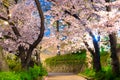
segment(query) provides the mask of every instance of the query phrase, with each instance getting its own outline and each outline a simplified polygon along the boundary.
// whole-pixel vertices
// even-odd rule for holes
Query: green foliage
[[[101,71],[97,73],[93,70],[95,69],[86,69],[82,74],[88,77],[89,78],[91,78],[97,80],[108,80],[112,77],[109,76],[113,76],[112,75],[111,71],[112,73],[110,63],[111,63],[110,58],[110,54],[107,52],[103,50],[102,50],[100,54],[101,58],[100,60],[101,62],[102,67],[103,65],[102,71]],[[107,66],[107,67],[106,68],[106,66]]]
[[[13,72],[0,72],[0,80],[34,80],[38,78],[39,77],[41,77],[47,75],[47,71],[41,66],[36,66],[36,64],[33,68],[29,68],[29,70],[27,71]]]
[[[106,66],[108,67],[103,67],[102,71],[99,72],[94,75],[96,76],[94,76],[96,80],[120,80],[120,76],[117,76],[113,74],[111,66]]]
[[[100,56],[101,65],[103,66],[107,66],[111,64],[111,62],[110,53],[105,51],[101,51]]]
[[[86,69],[83,73],[79,73],[85,76],[87,76],[87,78],[90,78],[94,80],[120,80],[120,76],[115,76],[112,72],[111,62],[110,53],[105,51],[103,50],[105,49],[101,50],[100,57],[101,57],[100,61],[101,59],[102,70],[96,73],[93,69]]]
[[[33,68],[29,68],[29,73],[31,73],[31,77],[32,75],[34,79],[35,78],[38,76],[42,76],[47,75],[47,71],[45,70],[46,69],[41,66],[36,66],[36,64]]]
[[[80,70],[84,65],[85,67],[86,56],[85,51],[81,51],[80,53],[79,51],[75,53],[68,54],[57,56],[50,58],[46,59],[45,62],[46,66],[50,68],[48,69],[52,69],[50,70],[54,72],[54,70],[57,70],[57,72],[73,72],[80,71]]]
[[[116,76],[112,73],[112,69],[110,65],[109,66],[103,67],[102,70],[96,73],[93,69],[86,69],[82,74],[88,77],[89,78],[93,79],[94,80],[120,80],[120,76]]]
[[[95,76],[94,76],[96,80],[114,80],[115,78],[112,72],[111,66],[106,66],[108,67],[104,67],[101,69],[103,70],[95,74]]]
[[[47,75],[47,71],[45,70],[46,69],[41,66],[36,66],[35,64],[33,68],[30,67],[28,71],[20,72],[21,76],[21,80],[33,80],[37,79],[38,76],[42,77],[43,76]]]
[[[80,62],[80,64],[84,63],[86,58],[86,54],[82,53],[75,53],[73,54],[68,54],[57,56],[50,58],[46,59],[45,62],[47,65],[52,66],[57,65],[68,64],[68,65],[72,63],[73,64],[77,64],[74,62],[78,62],[78,65]]]
[[[0,72],[0,80],[21,80],[19,74],[17,74],[14,72]]]
[[[21,64],[16,55],[8,53],[6,56],[6,60],[10,69],[14,71],[20,71],[21,69]]]
[[[112,73],[111,66],[109,66],[102,68],[103,69],[99,72],[95,73],[95,71],[91,69],[86,69],[84,73],[81,73],[84,75],[88,77],[89,78],[91,78],[95,80],[116,80],[116,78],[114,74]]]
[[[89,77],[94,77],[95,73],[96,72],[92,69],[88,69],[88,67],[82,74]]]

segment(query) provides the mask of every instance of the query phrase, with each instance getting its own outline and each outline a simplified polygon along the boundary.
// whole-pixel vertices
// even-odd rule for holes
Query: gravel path
[[[77,74],[69,73],[50,73],[47,75],[49,76],[44,79],[47,80],[88,80],[80,76],[75,75]]]

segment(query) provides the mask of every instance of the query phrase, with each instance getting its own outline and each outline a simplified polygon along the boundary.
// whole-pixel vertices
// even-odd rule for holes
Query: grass
[[[85,76],[87,78],[93,80],[120,80],[120,76],[117,76],[112,73],[112,71],[111,66],[106,66],[108,67],[103,67],[101,71],[96,73],[94,70],[90,69],[87,69],[83,72],[85,73],[80,74],[82,73],[78,74],[81,76],[83,75],[83,78]]]
[[[83,73],[79,73],[79,75],[84,77],[84,76],[89,79],[94,80],[120,80],[120,76],[117,76],[112,73],[111,63],[110,54],[107,52],[101,52],[101,60],[102,70],[101,71],[96,73],[93,69],[86,69]]]
[[[41,78],[38,80],[42,80],[42,77],[46,75],[47,75],[47,71],[41,66],[36,66],[36,64],[33,68],[29,68],[29,70],[25,71],[21,71],[17,72],[13,71],[4,72],[0,72],[0,80],[35,80],[39,77]]]
[[[86,56],[85,52],[86,53],[85,51],[80,51],[82,52],[79,52],[68,54],[57,56],[46,59],[45,62],[46,65],[48,70],[48,71],[52,72],[50,71],[57,72],[71,72],[82,71],[79,69],[83,69],[83,65],[85,67]]]
[[[24,70],[24,72],[21,68],[21,65],[19,60],[18,59],[14,54],[7,54],[9,55],[5,55],[6,62],[7,62],[10,69],[9,68],[10,71],[1,70],[0,73],[0,80],[37,80],[39,77],[39,80],[42,80],[42,77],[48,74],[47,73],[47,72],[45,68],[44,69],[42,65],[39,66],[35,65],[33,66],[35,67],[31,67],[27,70]],[[2,53],[2,49],[0,46],[0,53]]]

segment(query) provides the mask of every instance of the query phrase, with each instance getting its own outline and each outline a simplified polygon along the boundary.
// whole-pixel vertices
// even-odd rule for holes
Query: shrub
[[[0,80],[34,80],[38,78],[38,77],[42,77],[46,75],[47,75],[47,71],[41,66],[36,66],[36,64],[33,68],[29,68],[28,71],[12,72],[13,71],[9,72],[0,72]]]
[[[95,73],[95,71],[91,69],[89,69],[87,68],[83,73],[83,75],[85,75],[89,77],[94,77]]]
[[[79,73],[82,74],[88,77],[89,78],[91,78],[95,80],[120,80],[120,76],[115,76],[112,71],[111,62],[111,60],[109,52],[103,51],[101,51],[100,58],[101,56],[101,60],[102,70],[96,73],[93,69],[86,69],[83,73]]]
[[[6,52],[5,58],[7,62],[10,69],[10,70],[15,71],[20,71],[21,69],[21,65],[20,61],[15,54],[7,53]]]
[[[21,80],[19,74],[17,74],[14,72],[0,72],[0,80]]]
[[[42,76],[47,75],[47,71],[45,70],[46,69],[41,66],[37,66],[35,64],[33,68],[29,68],[28,74],[29,72],[30,74],[33,78],[34,79],[39,76]]]
[[[86,69],[82,74],[88,77],[89,78],[91,78],[97,80],[120,80],[120,76],[115,76],[112,72],[111,66],[105,66],[107,67],[103,67],[102,70],[96,73],[95,72],[94,70],[90,69]]]

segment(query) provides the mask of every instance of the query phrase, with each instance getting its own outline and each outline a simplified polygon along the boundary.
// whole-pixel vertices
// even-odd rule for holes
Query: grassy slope
[[[79,72],[83,70],[83,65],[85,67],[86,56],[85,52],[80,52],[82,53],[76,52],[78,53],[68,54],[57,56],[50,58],[46,59],[45,61],[48,71],[53,72]]]

